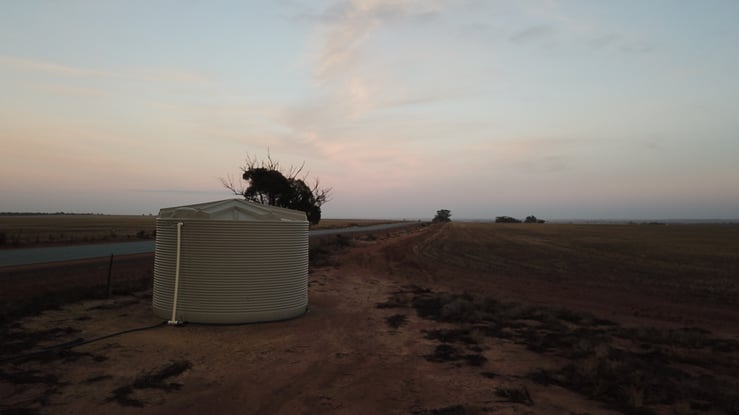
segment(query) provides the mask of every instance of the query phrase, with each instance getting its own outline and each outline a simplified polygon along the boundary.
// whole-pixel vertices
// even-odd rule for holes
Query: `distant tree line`
[[[494,223],[536,223],[541,224],[545,223],[545,220],[539,219],[534,216],[535,215],[531,215],[526,217],[524,221],[515,218],[510,216],[497,216]]]
[[[535,215],[531,215],[522,220],[509,216],[497,216],[494,223],[520,223],[541,224],[545,223],[545,220],[539,219]],[[451,221],[451,211],[447,209],[439,209],[431,222],[436,223],[442,223]]]

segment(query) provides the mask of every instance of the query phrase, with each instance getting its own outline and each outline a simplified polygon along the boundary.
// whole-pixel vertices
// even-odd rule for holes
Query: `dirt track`
[[[572,293],[572,287],[491,274],[438,263],[429,264],[413,253],[421,242],[433,237],[438,228],[399,232],[393,238],[359,242],[326,262],[333,264],[312,269],[309,314],[286,322],[233,326],[186,325],[182,327],[164,326],[80,346],[70,352],[1,365],[5,381],[0,380],[0,409],[25,408],[42,413],[242,413],[267,414],[324,413],[349,414],[444,414],[487,413],[614,414],[613,407],[562,387],[532,382],[528,376],[533,370],[555,370],[568,360],[560,354],[535,352],[514,337],[491,337],[472,331],[473,344],[443,343],[469,356],[484,356],[484,360],[432,359],[441,342],[428,337],[429,331],[456,328],[459,324],[423,318],[407,305],[419,287],[440,291],[460,292],[466,290],[505,299],[526,299],[539,304],[556,304],[594,312],[597,316],[629,324],[683,326],[688,318],[692,324],[713,329],[737,339],[737,310],[732,307],[676,303],[634,296],[633,290],[599,292],[597,286]],[[34,349],[82,337],[91,338],[126,329],[158,323],[150,310],[150,296],[139,295],[76,303],[23,321],[9,332],[11,341],[25,333],[54,329]],[[175,367],[178,362],[188,362],[190,367],[157,383],[141,381],[164,367]],[[512,392],[525,390],[532,400],[517,399]],[[730,369],[738,363],[734,352],[730,360],[722,363]],[[393,315],[400,324],[395,329],[387,323]],[[378,308],[393,298],[400,304]],[[646,312],[634,315],[635,306]],[[516,324],[531,324],[525,318]]]

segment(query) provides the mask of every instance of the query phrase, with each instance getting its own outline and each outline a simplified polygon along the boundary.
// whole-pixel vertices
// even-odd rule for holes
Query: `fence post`
[[[112,269],[114,256],[115,255],[111,254],[109,263],[107,279],[107,285],[106,292],[107,298],[110,298],[112,294],[112,283],[111,285]]]

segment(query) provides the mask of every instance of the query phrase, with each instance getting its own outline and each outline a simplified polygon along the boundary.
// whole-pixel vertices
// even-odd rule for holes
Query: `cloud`
[[[167,83],[184,84],[196,86],[205,85],[212,82],[210,78],[203,74],[195,72],[178,69],[168,69],[139,69],[131,72],[130,76],[136,79],[160,83]]]
[[[331,181],[335,187],[355,182],[360,189],[386,188],[389,183],[402,189],[428,180],[429,166],[435,164],[434,157],[444,157],[429,146],[429,139],[446,143],[448,136],[458,133],[458,129],[451,130],[449,124],[458,120],[427,119],[435,110],[431,106],[479,92],[479,84],[476,80],[480,60],[467,58],[466,49],[442,55],[438,52],[454,41],[453,36],[445,36],[443,30],[448,28],[442,19],[456,3],[419,0],[375,0],[365,1],[337,2],[317,13],[302,15],[313,23],[316,31],[310,46],[309,60],[317,83],[314,95],[287,107],[279,120],[285,128],[278,146],[271,146],[273,152],[283,151],[318,158],[322,176]]]
[[[667,148],[664,144],[664,139],[659,137],[650,137],[642,141],[642,146],[652,151],[659,152],[661,153],[667,150]]]
[[[576,161],[576,156],[586,141],[575,138],[517,138],[519,139],[493,140],[471,145],[467,152],[476,155],[488,163],[493,159],[495,165],[501,167],[505,166],[517,171],[533,174],[561,172],[571,167],[572,162]]]
[[[603,50],[613,49],[626,54],[642,54],[652,52],[655,48],[652,43],[642,39],[630,38],[618,33],[608,33],[606,34],[598,35],[591,38],[587,41],[591,48],[596,50],[605,49]]]
[[[510,155],[525,156],[530,155],[536,152],[547,152],[567,150],[575,147],[584,143],[584,140],[573,138],[515,138],[513,139],[499,140],[489,141],[476,145],[475,148],[481,150],[502,150]]]
[[[626,42],[621,46],[620,50],[625,53],[630,54],[644,54],[652,52],[655,48],[653,44],[645,41],[638,40],[636,41]]]
[[[530,27],[511,35],[509,39],[513,42],[519,44],[525,44],[547,40],[551,40],[556,33],[555,29],[549,25],[544,24]]]
[[[321,96],[299,105],[291,116],[294,120],[296,113],[312,113],[308,125],[315,125],[316,116],[331,123],[337,120],[358,120],[377,110],[425,103],[444,98],[449,88],[439,84],[433,77],[449,77],[448,68],[442,69],[432,46],[415,39],[397,38],[408,43],[405,53],[396,55],[377,52],[388,48],[378,42],[387,42],[386,32],[398,30],[403,31],[414,25],[425,25],[443,12],[447,4],[439,1],[415,0],[355,0],[348,2],[336,2],[317,14],[303,14],[316,23],[316,33],[311,62]],[[423,76],[417,77],[407,75],[416,72],[419,66],[424,66]],[[454,87],[468,84],[457,80]]]
[[[100,70],[75,66],[40,60],[17,57],[17,56],[0,55],[0,67],[5,67],[26,72],[35,72],[67,77],[92,78],[104,78],[162,83],[202,85],[212,81],[204,74],[173,68],[128,68],[115,71]]]
[[[568,169],[569,158],[562,156],[553,156],[534,157],[526,160],[519,160],[513,163],[513,166],[517,169],[525,173],[538,175],[540,174],[555,173],[564,171]]]
[[[318,60],[317,76],[323,80],[337,75],[353,67],[361,57],[362,46],[373,32],[389,21],[411,17],[425,19],[438,14],[440,7],[436,1],[412,0],[355,0],[348,3],[342,2],[331,5],[321,14],[318,20],[327,26],[322,48]]]
[[[619,35],[612,33],[608,33],[591,38],[588,42],[591,47],[595,49],[601,49],[606,48],[620,41],[621,37]]]
[[[329,27],[318,61],[317,75],[319,79],[324,80],[349,69],[356,64],[359,58],[362,44],[376,27],[381,23],[380,19],[365,11],[357,10],[352,7],[344,11]]]
[[[110,96],[110,93],[104,90],[97,88],[93,88],[79,87],[60,84],[36,84],[31,87],[37,88],[47,93],[50,93],[56,95],[80,98],[101,98]]]
[[[113,73],[71,66],[55,63],[17,57],[4,55],[6,56],[0,56],[0,65],[22,70],[27,71],[50,73],[60,75],[82,77],[98,77],[113,76]]]

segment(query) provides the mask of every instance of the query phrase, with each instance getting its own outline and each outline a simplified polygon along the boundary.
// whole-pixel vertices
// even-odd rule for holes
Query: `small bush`
[[[112,391],[112,396],[107,399],[107,401],[115,401],[124,406],[143,407],[145,403],[130,396],[137,389],[160,389],[166,391],[171,391],[180,389],[182,385],[177,383],[165,383],[167,379],[177,376],[193,367],[190,361],[184,360],[177,361],[172,361],[158,369],[144,372],[137,376],[132,384],[120,387]]]
[[[445,362],[465,361],[470,366],[481,366],[488,360],[482,354],[463,354],[456,348],[448,344],[437,345],[432,354],[424,356],[427,361],[438,363]]]
[[[527,388],[524,386],[520,386],[518,387],[510,387],[496,388],[495,392],[496,396],[503,398],[508,402],[519,403],[527,405],[534,405],[534,403]]]
[[[352,245],[352,239],[349,237],[340,234],[336,234],[336,245],[340,247],[348,247]]]
[[[424,409],[416,411],[412,411],[414,415],[465,415],[473,413],[467,410],[464,406],[460,405],[452,405],[450,406],[433,409]]]
[[[406,315],[400,314],[396,314],[385,318],[386,324],[392,328],[396,329],[403,325],[407,323],[407,319]]]
[[[376,306],[378,308],[403,308],[409,306],[412,300],[412,295],[408,293],[402,292],[396,292],[386,301],[381,303],[377,303]]]
[[[428,331],[425,336],[427,339],[436,340],[445,343],[454,343],[454,342],[466,344],[477,344],[478,342],[471,334],[471,330],[467,329],[437,329]]]

